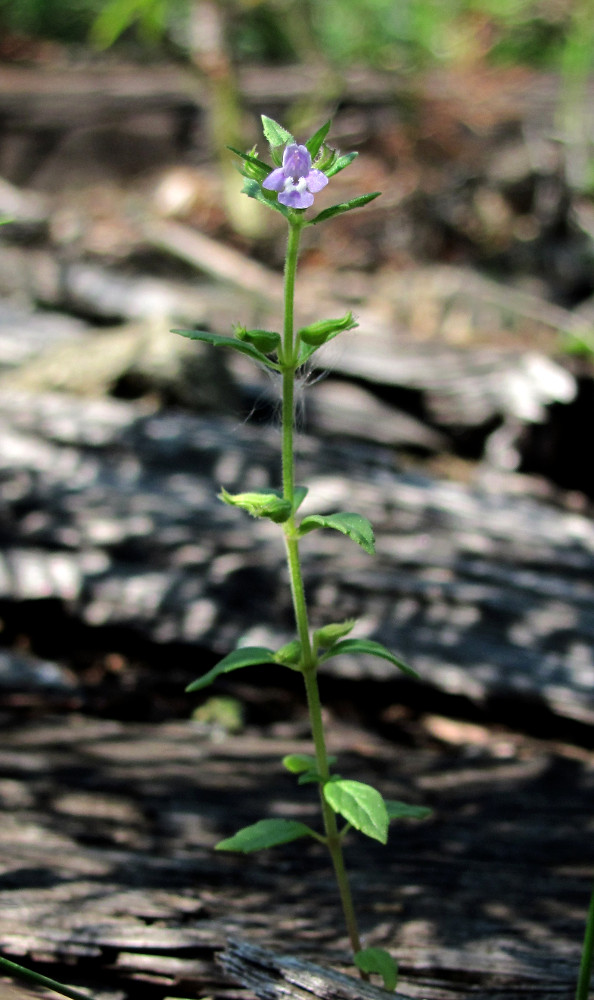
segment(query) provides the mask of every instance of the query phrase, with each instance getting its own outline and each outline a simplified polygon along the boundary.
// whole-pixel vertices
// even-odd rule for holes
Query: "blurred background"
[[[343,449],[344,467],[355,481],[368,477],[371,454],[378,470],[545,501],[589,520],[594,484],[587,432],[593,415],[594,293],[594,9],[588,0],[224,0],[0,0],[0,324],[0,368],[4,451],[4,643],[7,652],[36,653],[72,667],[72,648],[83,645],[75,670],[93,684],[110,679],[125,701],[129,633],[149,643],[199,645],[207,658],[221,654],[250,631],[263,603],[285,635],[291,618],[265,568],[255,582],[251,543],[226,534],[227,520],[197,498],[246,476],[259,483],[277,481],[274,435],[277,386],[242,360],[171,335],[171,327],[202,327],[224,335],[237,322],[274,329],[281,309],[284,219],[244,196],[231,147],[261,146],[260,113],[276,118],[303,140],[331,116],[331,144],[361,154],[316,199],[320,208],[365,192],[383,192],[372,204],[305,232],[298,293],[298,310],[303,319],[355,310],[362,332],[321,355],[300,411],[304,473],[328,466],[315,448]],[[354,596],[346,602],[348,613],[363,610],[380,634],[387,615]],[[124,629],[98,657],[86,647],[109,627]],[[69,623],[61,646],[46,617],[57,606]],[[405,624],[397,643],[415,656],[415,629]],[[405,539],[409,528],[386,517],[385,534]],[[226,565],[236,543],[253,565]],[[319,483],[321,501],[332,503],[337,485]],[[6,664],[7,687],[24,673]],[[344,479],[345,504],[357,501]],[[215,605],[234,608],[230,620]]]
[[[591,872],[594,691],[594,462],[594,4],[589,0],[26,0],[0,0],[0,899],[0,943],[6,953],[114,1000],[252,996],[230,985],[212,959],[236,933],[332,964],[349,963],[325,860],[313,845],[309,885],[299,845],[249,863],[211,851],[216,840],[276,810],[317,823],[315,796],[283,774],[278,757],[311,748],[299,676],[267,667],[228,674],[198,697],[183,689],[239,643],[277,648],[294,637],[279,529],[220,504],[216,492],[278,485],[278,386],[243,357],[172,335],[171,328],[197,328],[229,336],[235,323],[276,330],[281,315],[285,220],[245,197],[230,146],[263,154],[260,114],[277,119],[303,141],[331,117],[330,145],[360,155],[315,198],[319,210],[366,192],[383,192],[372,204],[305,231],[297,292],[299,320],[355,314],[361,325],[317,354],[299,395],[298,473],[312,511],[356,510],[373,520],[378,546],[373,558],[336,532],[312,532],[302,543],[313,627],[357,617],[356,634],[379,640],[419,670],[418,684],[377,658],[332,658],[320,677],[334,752],[347,773],[398,799],[437,806],[435,822],[401,825],[389,851],[352,840],[348,853],[367,940],[397,953],[412,996],[511,995],[557,997],[574,981]]]

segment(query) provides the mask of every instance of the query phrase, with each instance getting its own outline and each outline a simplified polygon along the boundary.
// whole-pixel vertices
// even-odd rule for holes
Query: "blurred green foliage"
[[[305,0],[218,0],[218,5],[228,17],[231,50],[238,60],[274,62],[305,59],[308,55],[336,64],[363,62],[378,68],[417,69],[439,63],[451,64],[482,60],[547,67],[576,63],[578,57],[592,65],[592,49],[584,44],[583,35],[575,30],[576,12],[592,8],[592,0],[447,0]],[[70,43],[87,41],[91,34],[106,47],[122,36],[133,36],[137,45],[157,44],[184,19],[184,9],[202,0],[67,0],[0,0],[0,31]]]

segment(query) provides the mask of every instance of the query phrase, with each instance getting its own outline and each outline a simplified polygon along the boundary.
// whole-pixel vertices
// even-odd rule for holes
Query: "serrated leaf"
[[[343,203],[339,203],[324,210],[312,219],[308,223],[314,225],[327,220],[335,216],[363,206],[380,196],[381,192],[374,192],[369,194],[360,196]]]
[[[192,692],[203,688],[211,684],[219,676],[246,667],[268,663],[274,663],[274,652],[264,647],[240,647],[229,654],[221,660],[209,671],[186,687],[186,692]]]
[[[286,145],[295,141],[293,135],[274,120],[264,115],[261,115],[262,126],[265,137],[271,147],[276,147]]]
[[[407,804],[396,800],[385,800],[389,820],[408,819],[416,819],[420,820],[428,818],[433,815],[433,810],[428,807]]]
[[[389,650],[379,642],[362,638],[344,639],[337,643],[318,659],[320,663],[324,662],[337,655],[350,654],[358,654],[371,655],[389,661],[404,673],[415,678],[419,676],[415,670],[398,658]]]
[[[329,178],[349,166],[358,155],[358,152],[351,152],[338,157],[337,157],[331,165],[324,171]]]
[[[265,849],[292,841],[307,836],[314,836],[313,831],[306,825],[297,821],[281,819],[265,819],[241,829],[234,835],[221,841],[216,845],[215,849],[247,853]]]
[[[193,330],[175,329],[171,331],[192,340],[200,341],[216,347],[220,346],[225,347],[246,355],[269,368],[279,371],[280,369],[278,365],[248,342],[225,336],[218,335],[205,331]]]
[[[325,784],[323,790],[324,797],[333,810],[342,816],[354,827],[371,838],[385,844],[388,836],[388,815],[384,801],[380,793],[370,785],[356,781],[345,779],[329,781]]]
[[[390,954],[384,948],[371,947],[358,951],[354,956],[354,961],[356,966],[362,971],[369,974],[378,974],[382,976],[385,989],[392,992],[396,989],[398,978],[398,968],[397,964]]]
[[[350,512],[340,512],[332,515],[310,515],[303,519],[297,533],[302,536],[309,532],[318,528],[330,528],[346,535],[358,544],[369,554],[375,554],[375,543],[372,525],[367,519],[358,514]]]
[[[321,126],[305,144],[313,160],[315,159],[330,129],[333,120],[328,120],[325,124]]]

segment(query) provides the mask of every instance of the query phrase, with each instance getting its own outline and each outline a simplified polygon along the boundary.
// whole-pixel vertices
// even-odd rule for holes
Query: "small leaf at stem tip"
[[[359,154],[356,152],[352,152],[336,157],[333,161],[324,171],[329,178],[341,171],[350,165]]]
[[[265,354],[260,351],[250,343],[235,338],[213,334],[206,331],[175,329],[170,331],[192,340],[200,341],[216,347],[220,346],[225,347],[246,355],[261,364],[276,371],[280,370],[279,365],[275,362],[271,361]]]
[[[333,120],[328,120],[325,124],[321,126],[305,144],[311,156],[312,160],[314,160],[318,153],[330,129]]]
[[[385,800],[385,803],[389,820],[408,819],[414,819],[421,820],[429,818],[433,815],[433,810],[427,807],[411,805],[395,800]]]
[[[325,784],[323,790],[324,798],[334,811],[339,814],[354,827],[364,834],[384,844],[387,843],[388,831],[388,815],[383,798],[379,792],[371,786],[361,782],[346,779],[344,780],[331,780]]]
[[[300,537],[317,528],[331,528],[344,534],[361,546],[369,554],[375,554],[375,543],[372,525],[367,519],[356,513],[348,512],[340,512],[332,515],[310,515],[304,518],[299,527],[298,532]]]
[[[347,202],[341,203],[331,206],[320,213],[308,222],[311,226],[327,220],[335,216],[363,206],[380,196],[381,192],[375,192],[351,199]]]
[[[192,692],[203,688],[209,685],[220,675],[251,666],[274,663],[274,652],[264,647],[241,647],[230,653],[216,664],[212,669],[186,687],[186,692]]]
[[[320,664],[338,655],[349,654],[357,654],[370,655],[385,659],[390,662],[407,675],[418,679],[418,673],[411,667],[398,658],[379,642],[370,639],[360,638],[352,638],[338,642],[319,658]]]
[[[252,825],[242,828],[234,835],[221,841],[215,846],[215,850],[223,850],[244,853],[250,853],[293,841],[306,836],[314,836],[313,832],[306,824],[296,821],[281,819],[264,819]]]
[[[396,989],[398,978],[398,968],[397,964],[390,954],[384,948],[370,947],[359,951],[354,956],[355,965],[362,971],[370,974],[375,973],[382,976],[385,989],[392,992]]]
[[[261,115],[262,126],[265,137],[271,147],[285,146],[286,144],[295,142],[293,135],[282,126],[272,119],[264,115]]]

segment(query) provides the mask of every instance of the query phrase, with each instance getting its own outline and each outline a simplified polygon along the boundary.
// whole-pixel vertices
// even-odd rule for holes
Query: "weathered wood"
[[[191,722],[137,724],[59,715],[26,722],[5,717],[0,752],[0,948],[15,961],[45,958],[68,978],[92,989],[94,970],[101,970],[102,985],[134,994],[133,980],[151,982],[158,996],[238,996],[238,991],[212,962],[231,937],[276,951],[263,959],[242,946],[256,977],[287,997],[336,981],[330,969],[350,969],[348,947],[327,858],[319,845],[290,845],[246,859],[213,851],[214,842],[239,827],[268,815],[298,816],[317,827],[318,815],[315,790],[299,787],[280,765],[281,756],[311,749],[298,724],[284,727],[284,737],[250,729],[222,741],[216,728]],[[415,746],[390,741],[335,720],[330,728],[329,750],[338,755],[341,773],[377,785],[387,796],[434,806],[433,820],[393,826],[387,849],[352,833],[347,842],[347,860],[365,944],[386,946],[400,962],[402,994],[436,1000],[455,1000],[473,992],[492,1000],[523,995],[569,996],[575,980],[593,866],[589,836],[593,754],[505,733],[459,728],[457,742],[427,745],[427,735],[415,729]],[[330,970],[312,981],[309,961]],[[225,964],[228,972],[244,974],[239,965]]]
[[[219,959],[222,968],[233,978],[251,990],[262,1000],[280,1000],[284,998],[291,1000],[306,1000],[313,997],[323,1000],[386,1000],[385,991],[361,980],[288,956],[281,956],[261,948],[239,941],[231,941]],[[396,1000],[402,1000],[402,994],[395,993]]]
[[[197,645],[214,655],[228,652],[239,639],[276,644],[291,637],[291,618],[279,532],[268,522],[249,520],[215,500],[221,482],[231,490],[278,483],[278,446],[276,430],[174,413],[151,413],[142,405],[111,401],[83,401],[56,395],[38,397],[6,392],[0,401],[2,501],[0,595],[9,602],[59,600],[75,618],[92,625],[123,625],[153,640]],[[369,445],[326,446],[303,435],[300,440],[300,478],[311,490],[303,511],[357,510],[370,516],[376,527],[378,556],[372,559],[340,535],[326,531],[303,543],[306,578],[316,624],[349,616],[362,617],[361,629],[398,651],[415,666],[426,684],[482,702],[498,698],[520,698],[547,706],[563,716],[587,722],[594,718],[592,685],[594,634],[594,528],[587,517],[565,512],[536,499],[505,491],[505,479],[475,489],[394,471],[391,455]],[[336,660],[327,667],[344,675],[396,681],[401,677],[385,660]]]

